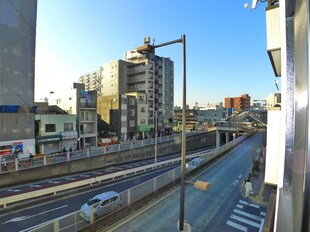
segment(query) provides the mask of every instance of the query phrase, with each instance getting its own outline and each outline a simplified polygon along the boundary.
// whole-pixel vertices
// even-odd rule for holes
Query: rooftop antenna
[[[278,86],[278,82],[280,81],[277,80],[275,80],[273,81],[278,91],[280,91]]]

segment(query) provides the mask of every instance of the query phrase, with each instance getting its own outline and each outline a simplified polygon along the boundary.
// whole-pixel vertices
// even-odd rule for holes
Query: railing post
[[[85,150],[87,151],[87,157],[89,157],[89,149]]]
[[[89,214],[90,218],[90,224],[93,224],[94,222],[94,212],[93,205],[91,205],[90,208],[90,216]]]
[[[68,152],[66,153],[67,159],[67,161],[70,161],[70,153]]]
[[[15,170],[18,171],[19,167],[18,168],[18,163],[19,163],[17,158],[15,158]]]
[[[127,201],[129,206],[131,203],[131,196],[130,192],[131,194],[131,189],[129,189],[128,192]]]
[[[47,162],[46,161],[46,154],[43,158],[43,163],[45,166]]]
[[[53,224],[54,224],[54,232],[59,232],[60,231],[59,224],[59,220],[55,220]]]

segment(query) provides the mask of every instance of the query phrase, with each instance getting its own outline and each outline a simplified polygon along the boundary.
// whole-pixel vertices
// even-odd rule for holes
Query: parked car
[[[81,206],[80,212],[80,216],[89,222],[90,218],[90,210],[91,206],[93,207],[94,219],[95,220],[100,217],[101,217],[106,214],[110,213],[116,210],[117,209],[121,208],[122,204],[122,202],[119,193],[118,193],[114,191],[108,191],[110,192],[106,192],[99,194],[92,198],[86,203]]]

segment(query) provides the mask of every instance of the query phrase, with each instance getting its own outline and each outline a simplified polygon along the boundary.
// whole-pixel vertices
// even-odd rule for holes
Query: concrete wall
[[[11,186],[23,183],[53,178],[60,176],[83,172],[95,169],[102,168],[110,163],[124,163],[146,158],[154,157],[154,145],[134,149],[98,156],[56,164],[23,170],[16,172],[1,174],[1,179],[0,186]],[[215,132],[204,133],[193,136],[187,138],[187,151],[188,151],[215,145]],[[159,144],[158,145],[158,156],[173,153],[181,152],[181,139]]]

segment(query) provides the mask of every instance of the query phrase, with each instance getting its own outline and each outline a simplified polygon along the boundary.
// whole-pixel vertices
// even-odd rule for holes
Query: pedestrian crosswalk
[[[226,222],[226,226],[227,226],[231,229],[228,231],[233,231],[256,232],[261,231],[262,227],[263,227],[264,219],[266,215],[266,208],[250,202],[249,201],[239,200],[234,209],[232,213],[230,214],[229,218]]]

